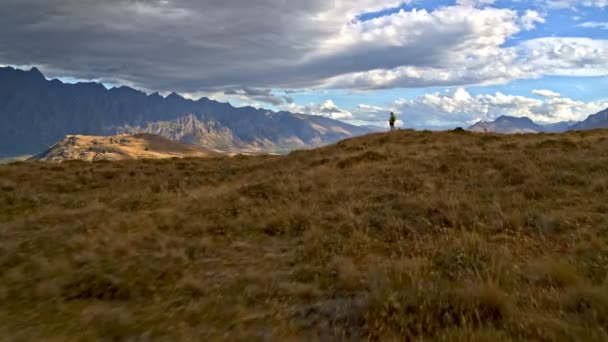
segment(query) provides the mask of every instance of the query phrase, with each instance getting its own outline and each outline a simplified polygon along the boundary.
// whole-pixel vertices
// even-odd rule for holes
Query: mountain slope
[[[608,108],[595,114],[590,116],[585,120],[572,126],[570,129],[573,130],[587,130],[603,128],[608,128]]]
[[[247,151],[251,149],[286,150],[295,147],[313,147],[335,142],[341,139],[367,133],[367,129],[326,118],[257,109],[250,107],[236,108],[226,103],[222,103],[203,98],[197,101],[187,100],[174,93],[165,98],[155,93],[151,95],[126,87],[108,89],[97,83],[65,84],[57,80],[48,81],[39,70],[22,71],[8,67],[0,69],[0,155],[9,155],[38,153],[69,134],[93,135],[113,135],[118,133],[155,132],[167,138],[183,137],[183,142],[201,142],[205,148],[221,150],[226,148]],[[200,122],[200,127],[192,127],[193,117]]]
[[[164,121],[148,122],[141,126],[132,126],[126,125],[122,127],[118,128],[119,133],[131,134],[138,133],[145,133],[158,135],[176,141],[203,146],[212,146],[227,151],[246,148],[246,144],[239,139],[235,137],[231,130],[214,121],[202,122],[194,115],[190,114],[171,121]]]
[[[55,161],[78,160],[88,161],[105,160],[155,159],[194,157],[206,157],[219,156],[218,153],[206,150],[198,146],[179,143],[159,136],[148,134],[138,134],[134,135],[102,136],[92,136],[72,135],[55,144],[47,151],[32,158],[34,160]]]

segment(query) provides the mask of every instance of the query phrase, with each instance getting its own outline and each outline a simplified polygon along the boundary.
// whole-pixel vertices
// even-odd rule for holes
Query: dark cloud
[[[447,7],[432,12],[420,11],[402,12],[391,17],[362,23],[356,21],[357,15],[399,5],[403,0],[298,1],[264,0],[3,0],[0,6],[0,64],[37,65],[50,77],[62,76],[122,83],[150,90],[190,93],[242,88],[248,96],[269,103],[291,102],[290,98],[276,96],[264,90],[271,88],[298,88],[325,85],[348,88],[377,88],[397,86],[425,86],[481,83],[497,78],[494,63],[503,52],[500,47],[504,41],[519,31],[517,13],[508,10]],[[512,75],[522,77],[521,72],[498,76],[501,82]],[[371,71],[390,73],[385,75],[367,74]],[[394,72],[390,71],[401,67],[415,68]]]
[[[113,0],[100,1],[94,0],[5,0],[0,7],[0,63],[23,65],[40,65],[44,71],[54,76],[70,76],[82,78],[109,77],[151,89],[166,90],[193,91],[211,87],[253,84],[247,76],[264,73],[273,65],[281,64],[279,59],[294,59],[310,49],[306,44],[292,44],[292,40],[305,41],[304,36],[315,32],[295,32],[295,36],[281,36],[284,31],[282,17],[298,25],[299,10],[289,12],[281,1],[259,1],[253,6],[244,1],[227,0],[222,2],[185,0],[151,1]],[[286,15],[277,15],[285,10]]]
[[[262,102],[278,106],[285,104],[290,104],[294,102],[293,98],[286,96],[278,96],[273,94],[271,89],[266,89],[247,87],[240,89],[231,89],[224,91],[224,95],[232,95],[241,97],[246,98],[250,100]]]
[[[256,88],[247,87],[243,88],[244,93],[249,96],[270,96],[271,94],[271,90],[269,89],[262,89]]]

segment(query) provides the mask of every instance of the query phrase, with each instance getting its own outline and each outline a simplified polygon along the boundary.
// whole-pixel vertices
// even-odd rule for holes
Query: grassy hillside
[[[366,339],[383,340],[414,338],[445,340],[608,340],[608,131],[506,136],[454,132],[438,133],[401,131],[352,139],[326,148],[278,157],[244,157],[203,159],[49,163],[25,162],[0,166],[0,335],[11,340],[85,339],[220,340]]]
[[[157,135],[147,134],[135,134],[133,135],[101,136],[70,135],[55,144],[45,152],[34,157],[35,160],[52,161],[80,160],[85,161],[95,161],[106,160],[111,161],[141,159],[160,159],[194,157],[200,158],[218,156],[219,153],[198,146],[176,142]]]

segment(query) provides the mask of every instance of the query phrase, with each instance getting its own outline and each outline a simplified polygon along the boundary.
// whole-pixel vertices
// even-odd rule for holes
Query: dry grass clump
[[[18,162],[0,167],[0,332],[7,340],[275,340],[608,340],[608,210],[606,194],[608,187],[608,133],[604,131],[508,136],[450,132],[441,133],[401,131],[346,140],[329,147],[280,156],[66,163]]]
[[[383,293],[380,297],[371,299],[364,318],[365,324],[365,333],[376,338],[381,338],[386,335],[391,336],[419,336],[436,337],[445,336],[459,330],[469,330],[493,328],[499,329],[504,327],[511,314],[510,309],[511,303],[509,297],[495,284],[482,282],[468,285],[451,287],[438,281],[428,282],[417,282],[411,283],[404,283],[391,284],[391,288]]]
[[[118,307],[113,307],[107,304],[100,303],[91,305],[83,309],[81,316],[82,325],[84,329],[92,329],[96,334],[96,335],[107,339],[116,340],[132,337],[132,331],[134,331],[135,323],[130,312],[124,308]]]

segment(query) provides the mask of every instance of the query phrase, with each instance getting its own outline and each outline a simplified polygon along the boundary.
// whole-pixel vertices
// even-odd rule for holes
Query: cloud
[[[587,38],[565,38],[550,37],[546,38],[533,39],[523,42],[518,48],[518,53],[523,57],[517,62],[523,67],[527,67],[531,73],[542,75],[583,76],[599,76],[608,75],[608,40],[595,40]]]
[[[224,95],[235,96],[243,102],[258,101],[277,106],[287,103],[293,103],[294,101],[292,97],[286,96],[278,96],[272,93],[272,89],[264,89],[256,88],[247,87],[240,89],[232,89],[224,91]]]
[[[37,65],[50,77],[63,76],[136,86],[142,90],[199,93],[234,92],[225,96],[280,106],[293,100],[273,93],[267,89],[342,88],[361,90],[400,87],[459,86],[509,83],[513,79],[537,78],[545,75],[608,76],[606,40],[556,37],[517,41],[518,34],[545,22],[544,14],[531,10],[518,11],[494,7],[494,0],[458,0],[454,6],[442,6],[432,10],[410,9],[367,20],[359,20],[361,14],[395,8],[407,1],[396,0],[302,1],[258,0],[254,1],[236,0],[217,1],[205,0],[66,0],[60,1],[4,0],[0,10],[0,64]],[[551,7],[590,6],[603,7],[608,0],[556,1],[546,0]]]
[[[369,65],[368,70],[342,73],[328,79],[324,86],[340,88],[365,88],[420,87],[444,85],[454,85],[504,83],[516,78],[524,78],[529,76],[529,71],[516,63],[518,56],[515,48],[502,48],[503,44],[515,34],[541,20],[540,16],[535,18],[530,12],[521,17],[514,11],[505,9],[461,7],[443,7],[431,12],[425,11],[402,11],[393,15],[361,23],[353,23],[344,29],[339,38],[334,38],[327,46],[328,50],[348,50],[359,49],[368,53],[382,45],[386,48],[383,65]],[[394,59],[395,63],[387,63]]]
[[[519,18],[519,22],[521,25],[525,30],[531,30],[535,28],[537,23],[545,23],[546,21],[540,13],[536,11],[532,10],[526,10],[524,14]]]
[[[578,25],[577,26],[577,27],[590,28],[595,28],[604,29],[608,30],[608,22],[585,22]]]
[[[462,88],[457,88],[445,93],[438,93],[428,94],[412,100],[398,100],[393,104],[406,122],[415,127],[446,128],[458,126],[468,126],[481,120],[488,121],[493,120],[500,116],[505,115],[520,117],[528,117],[537,122],[542,124],[585,119],[588,115],[593,114],[608,107],[608,99],[592,102],[584,102],[562,97],[550,96],[543,99],[537,99],[521,96],[506,95],[502,93],[472,95]],[[546,93],[550,95],[556,95],[556,93]]]
[[[380,69],[337,76],[327,81],[327,87],[346,88],[371,88],[449,86],[504,84],[515,79],[528,78],[538,78],[548,75],[575,76],[608,76],[608,40],[597,40],[586,38],[569,38],[549,37],[528,40],[515,47],[503,48],[490,46],[480,50],[471,49],[466,58],[456,54],[447,58],[444,66],[415,67],[411,66],[391,69]]]
[[[375,106],[364,104],[359,104],[357,107],[359,111],[367,112],[372,113],[377,113],[385,111],[383,110],[385,109],[379,106]]]
[[[476,7],[494,4],[495,0],[456,0],[456,3],[460,5],[467,6],[474,6]]]
[[[556,71],[543,64],[545,56],[541,53],[540,71],[528,66],[536,66],[531,44],[505,45],[523,30],[529,30],[545,20],[540,13],[530,10],[519,12],[508,9],[494,8],[492,0],[459,0],[457,6],[443,6],[433,10],[405,10],[369,20],[358,20],[359,15],[397,7],[404,2],[399,0],[303,1],[255,0],[228,0],[220,2],[208,0],[85,0],[45,1],[4,0],[0,12],[0,64],[37,65],[50,76],[66,76],[133,85],[145,90],[174,91],[191,93],[252,88],[256,89],[326,87],[365,89],[399,87],[445,86],[504,83],[514,79],[536,77]],[[570,56],[557,54],[558,71],[581,75],[594,68],[593,74],[606,74],[603,67],[571,62]],[[274,104],[289,100],[270,94],[239,94],[243,96],[257,96],[257,101]],[[594,39],[579,44],[576,48],[602,44]],[[602,0],[577,2],[601,7]],[[606,64],[598,56],[596,62]]]
[[[539,96],[547,98],[554,98],[561,97],[561,94],[558,93],[550,90],[533,90],[532,93]]]
[[[289,104],[282,107],[281,109],[297,113],[305,114],[318,115],[328,117],[333,119],[342,120],[346,120],[353,119],[353,115],[350,111],[340,108],[330,99],[329,99],[319,104],[312,103],[304,106],[293,104]]]
[[[586,119],[588,115],[594,114],[608,107],[608,99],[589,102],[578,101],[563,97],[558,93],[548,90],[534,90],[533,93],[542,97],[541,99],[522,96],[509,95],[501,93],[472,95],[465,88],[457,87],[445,91],[427,94],[411,99],[398,99],[391,103],[382,106],[361,104],[349,109],[339,108],[330,99],[321,104],[310,104],[306,106],[291,105],[285,110],[308,114],[322,115],[343,120],[354,124],[379,126],[383,127],[387,126],[388,115],[392,111],[396,113],[402,126],[420,129],[450,129],[456,127],[467,127],[481,121],[491,121],[503,115],[519,117],[528,117],[540,124],[546,124],[564,121],[578,121]]]
[[[39,65],[50,76],[68,76],[84,79],[103,77],[151,90],[173,90],[183,92],[194,92],[211,88],[249,86],[267,87],[285,84],[316,83],[317,79],[307,76],[307,71],[298,72],[303,59],[316,51],[321,41],[336,32],[359,14],[396,6],[402,1],[388,0],[360,0],[333,2],[314,0],[303,2],[288,2],[276,0],[229,0],[220,2],[208,0],[114,0],[102,1],[90,0],[38,1],[4,0],[0,9],[0,47],[0,63],[11,64]]]

